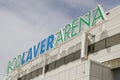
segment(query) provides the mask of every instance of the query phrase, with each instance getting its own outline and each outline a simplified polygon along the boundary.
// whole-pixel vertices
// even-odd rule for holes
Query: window
[[[64,63],[64,58],[62,58],[56,61],[56,67],[59,67],[63,65]]]
[[[30,80],[31,78],[31,73],[30,73],[26,75],[25,80]]]
[[[107,12],[106,15],[109,15],[110,13],[111,12]]]
[[[73,53],[68,55],[65,57],[65,64],[66,64],[74,60],[74,54]]]
[[[43,71],[43,68],[39,68],[38,70],[37,68],[38,74],[39,75],[41,75]]]
[[[19,80],[21,80],[21,78],[16,79]]]
[[[33,78],[37,77],[37,70],[36,70],[32,72],[31,73],[31,78]]]
[[[74,59],[76,60],[80,58],[81,54],[81,50],[79,50],[75,52],[72,54],[76,54],[75,55]]]
[[[120,69],[119,68],[114,70],[113,69],[114,75],[114,80],[120,80]]]
[[[115,45],[120,44],[120,34],[116,34],[118,35],[112,36],[106,39],[106,47],[110,47]]]
[[[100,50],[105,49],[105,39],[100,41],[96,43],[95,43],[94,47],[95,46],[94,50],[95,48],[95,52]]]
[[[19,80],[25,80],[25,76],[21,77],[21,79]]]
[[[94,44],[92,44],[88,46],[88,53],[93,53],[94,51]]]
[[[21,80],[21,78],[16,79],[19,80]]]
[[[48,71],[55,69],[55,62],[53,62],[49,64],[48,67]]]
[[[45,65],[45,73],[48,72],[48,65]]]

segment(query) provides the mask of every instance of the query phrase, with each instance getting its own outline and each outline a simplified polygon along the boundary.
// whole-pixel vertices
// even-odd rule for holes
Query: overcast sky
[[[102,3],[105,10],[106,11],[117,6],[118,5],[120,5],[120,0],[0,0],[0,80],[3,80],[3,76],[4,78],[6,74],[6,70],[8,61],[19,54],[22,54],[22,52],[26,51],[31,47],[36,44],[44,38],[53,33],[55,33],[65,26],[67,23],[71,23],[74,18],[81,16],[86,13],[89,10],[96,7],[99,3]]]

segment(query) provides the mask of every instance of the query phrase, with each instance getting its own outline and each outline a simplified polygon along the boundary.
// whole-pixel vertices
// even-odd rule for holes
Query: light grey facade
[[[5,80],[120,80],[120,35],[120,6],[118,6],[105,13],[106,14],[107,20],[103,21],[105,22],[96,23],[96,25],[88,30],[87,32],[86,30],[87,37],[90,37],[90,39],[88,39],[88,45],[86,49],[87,53],[85,58],[80,58],[81,54],[81,48],[82,34],[84,34],[85,33],[81,33],[75,37],[67,41],[46,53],[44,56],[39,56],[35,59],[31,61],[19,68],[15,70],[8,74]]]

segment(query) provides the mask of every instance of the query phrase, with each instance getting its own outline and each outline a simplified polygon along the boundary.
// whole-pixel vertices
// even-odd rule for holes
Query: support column
[[[81,59],[83,60],[87,58],[87,50],[88,44],[87,33],[85,31],[82,35],[81,48]]]
[[[42,79],[43,78],[45,77],[45,55],[43,55],[42,57],[43,61],[42,59],[43,69]]]

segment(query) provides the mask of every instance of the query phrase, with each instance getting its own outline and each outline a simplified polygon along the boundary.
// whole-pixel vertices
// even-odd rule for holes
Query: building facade
[[[120,6],[118,6],[114,8],[105,13],[107,19],[101,22],[98,21],[93,27],[85,31],[84,31],[73,38],[70,39],[54,48],[50,50],[43,55],[39,56],[33,60],[30,61],[24,65],[18,68],[11,72],[7,75],[5,80],[120,80]],[[84,53],[86,54],[81,54]]]

